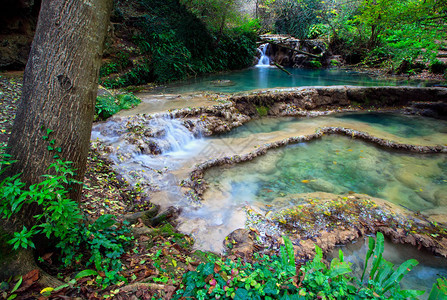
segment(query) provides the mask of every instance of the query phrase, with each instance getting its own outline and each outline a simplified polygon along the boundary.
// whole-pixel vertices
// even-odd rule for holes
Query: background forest
[[[214,0],[193,0],[145,1],[116,1],[113,19],[115,40],[109,40],[107,61],[101,69],[102,84],[109,88],[153,82],[163,83],[205,73],[245,68],[253,64],[257,34],[268,33],[288,34],[300,39],[321,39],[333,54],[341,55],[348,64],[355,64],[365,67],[380,67],[391,73],[415,74],[425,69],[437,74],[444,74],[446,66],[443,55],[437,53],[445,49],[447,6],[445,1],[393,0],[331,0],[327,1],[313,0],[270,0],[260,1]]]
[[[106,46],[105,60],[101,69],[101,84],[110,88],[153,82],[162,83],[206,73],[245,68],[252,65],[257,46],[256,42],[258,34],[271,33],[287,34],[300,39],[318,39],[324,42],[328,50],[334,55],[341,55],[346,64],[380,68],[390,73],[411,75],[426,70],[438,74],[444,74],[447,60],[446,36],[447,4],[446,0],[264,0],[176,0],[158,1],[139,0],[131,1],[115,0]],[[0,70],[24,69],[29,49],[33,36],[41,1],[22,1],[16,2],[8,0],[0,5],[0,36],[3,41],[0,45]]]

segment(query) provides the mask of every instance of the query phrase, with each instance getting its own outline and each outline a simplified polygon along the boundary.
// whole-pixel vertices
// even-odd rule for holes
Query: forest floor
[[[111,285],[103,290],[97,282],[95,276],[81,278],[67,288],[62,289],[48,297],[39,294],[46,286],[40,286],[34,273],[24,274],[23,278],[27,278],[15,293],[18,299],[105,299],[109,298],[120,299],[170,299],[181,282],[182,275],[189,270],[194,270],[199,263],[207,259],[207,254],[192,249],[193,240],[187,236],[178,233],[170,223],[164,222],[156,228],[152,228],[134,239],[132,247],[122,256],[121,260],[124,267],[122,273],[127,282]],[[145,200],[145,195],[137,192],[121,180],[113,170],[109,161],[101,159],[96,151],[92,146],[88,159],[88,164],[81,203],[81,209],[86,215],[88,219],[94,220],[102,214],[113,214],[118,221],[122,221],[124,215],[151,209],[153,205]],[[0,136],[1,147],[5,147],[9,136],[22,87],[22,80],[20,76],[0,76]],[[81,270],[65,269],[56,263],[58,255],[51,253],[42,254],[44,260],[41,266],[44,270],[64,281],[68,282]],[[0,285],[0,296],[10,296],[7,291],[12,289],[13,284],[8,287]],[[143,227],[141,220],[131,227]]]

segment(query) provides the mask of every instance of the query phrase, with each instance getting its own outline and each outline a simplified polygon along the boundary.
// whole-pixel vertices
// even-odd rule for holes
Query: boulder
[[[224,243],[225,247],[231,251],[229,252],[240,254],[246,256],[250,255],[255,251],[254,244],[254,240],[253,233],[246,229],[237,229],[231,233],[225,238]]]

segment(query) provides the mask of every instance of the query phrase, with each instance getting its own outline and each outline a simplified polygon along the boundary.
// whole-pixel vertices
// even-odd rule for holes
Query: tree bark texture
[[[57,152],[48,150],[49,143],[43,139],[49,129],[54,131],[49,136],[49,140],[55,140],[54,148],[60,147],[62,151],[59,155],[64,160],[73,162],[73,167],[76,171],[75,179],[82,181],[85,171],[95,104],[100,66],[104,40],[109,21],[112,4],[112,0],[67,0],[61,1],[43,0],[36,31],[24,76],[22,97],[17,112],[7,150],[17,161],[8,172],[12,174],[23,173],[22,180],[29,185],[40,181],[42,175],[48,173],[47,167],[54,161],[53,157]],[[77,201],[80,196],[81,186],[77,186],[70,191],[70,198]]]

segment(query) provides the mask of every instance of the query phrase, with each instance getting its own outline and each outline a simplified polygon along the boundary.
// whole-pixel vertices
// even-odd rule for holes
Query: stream
[[[435,145],[447,141],[447,122],[393,113],[347,113],[311,118],[267,118],[253,121],[226,134],[207,138],[195,136],[184,127],[181,121],[162,117],[149,120],[146,126],[156,133],[154,141],[161,145],[163,152],[159,155],[142,154],[140,150],[120,134],[128,129],[118,119],[95,125],[92,135],[93,139],[99,138],[110,147],[110,157],[116,164],[117,171],[131,183],[147,191],[151,196],[151,201],[165,208],[172,205],[182,207],[183,211],[180,217],[180,230],[192,235],[196,241],[195,248],[217,252],[223,251],[222,240],[232,231],[245,225],[246,217],[243,207],[248,204],[262,209],[267,205],[275,205],[278,209],[287,204],[288,195],[318,191],[339,194],[352,191],[380,197],[415,211],[420,211],[442,220],[447,212],[447,160],[446,155],[407,154],[381,149],[361,141],[344,137],[330,136],[318,140],[269,151],[267,154],[252,161],[229,167],[213,168],[205,173],[205,179],[211,186],[206,192],[200,207],[195,207],[183,194],[179,183],[200,163],[216,158],[248,153],[261,145],[294,136],[312,134],[319,128],[330,125],[351,128],[368,132],[378,137],[400,142],[424,145]],[[417,133],[411,128],[422,128]]]
[[[304,85],[323,85],[338,84],[342,81],[351,85],[408,85],[421,84],[398,81],[393,82],[374,80],[367,76],[336,70],[309,71],[296,69],[293,75],[285,81],[283,72],[268,67],[250,69],[229,74],[221,74],[193,80],[186,83],[173,85],[140,95],[143,99],[142,105],[130,110],[121,112],[118,116],[94,125],[91,139],[101,141],[115,165],[115,169],[129,183],[148,193],[152,202],[164,208],[174,206],[182,208],[179,220],[179,230],[192,236],[195,240],[194,248],[218,253],[225,251],[222,242],[228,234],[239,228],[244,228],[247,218],[245,208],[250,207],[262,212],[280,210],[295,205],[295,195],[314,192],[326,192],[334,194],[362,193],[381,198],[411,210],[423,213],[440,222],[444,222],[447,214],[447,155],[410,154],[382,149],[362,141],[346,137],[328,136],[306,143],[302,143],[268,151],[268,153],[251,161],[231,166],[215,167],[206,171],[204,179],[209,185],[200,204],[185,196],[181,183],[194,170],[196,165],[213,159],[249,153],[262,145],[292,137],[313,134],[320,128],[329,126],[351,128],[368,133],[376,137],[400,143],[429,146],[445,145],[447,138],[447,121],[404,115],[397,112],[373,112],[341,113],[312,117],[261,118],[250,122],[227,133],[210,137],[202,137],[199,131],[189,131],[182,120],[166,117],[162,112],[183,107],[203,107],[225,102],[225,97],[213,93],[230,93],[257,88]],[[429,261],[432,255],[420,253],[418,260]],[[143,132],[142,140],[135,141],[135,132]],[[142,119],[136,114],[153,116]],[[422,274],[434,273],[423,268]],[[358,257],[354,249],[351,256]],[[153,155],[154,149],[159,155]]]

